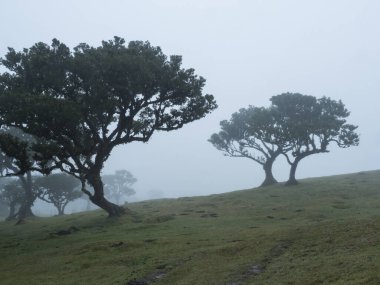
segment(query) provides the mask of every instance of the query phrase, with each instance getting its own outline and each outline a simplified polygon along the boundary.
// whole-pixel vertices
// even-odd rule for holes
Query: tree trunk
[[[30,217],[34,217],[35,216],[32,211],[31,208],[33,204],[33,200],[32,203],[30,200],[26,200],[21,206],[19,210],[18,217],[19,220],[23,220]]]
[[[62,215],[66,214],[65,213],[65,209],[69,202],[69,201],[66,200],[62,205],[61,207],[62,211]]]
[[[7,218],[5,219],[8,221],[15,219],[16,215],[17,215],[16,212],[16,203],[12,202],[11,202],[9,206],[9,214]]]
[[[126,209],[113,203],[112,203],[105,198],[104,195],[103,183],[101,179],[100,173],[95,175],[93,175],[90,180],[89,178],[89,183],[93,186],[94,190],[94,195],[90,196],[90,201],[104,210],[108,213],[109,217],[118,217],[126,213]]]
[[[64,207],[56,206],[56,207],[58,211],[58,216],[60,216],[64,215]]]
[[[18,220],[17,224],[20,224],[24,219],[35,216],[32,211],[31,209],[33,205],[36,198],[37,197],[33,194],[32,183],[32,179],[31,172],[27,172],[27,177],[20,177],[25,193],[25,199],[21,205],[18,214]]]
[[[274,159],[269,159],[271,160],[267,160],[267,161],[263,166],[263,168],[265,172],[265,179],[261,185],[261,187],[272,185],[277,183],[277,181],[274,177],[272,172],[272,168],[274,161]]]
[[[287,186],[296,185],[298,184],[298,182],[295,177],[296,170],[299,162],[301,160],[295,160],[291,165],[290,171],[289,178],[285,185]]]
[[[95,196],[90,197],[90,199],[94,204],[98,206],[104,210],[108,213],[109,217],[118,217],[126,213],[126,209],[125,209],[121,206],[119,206],[115,204],[110,202],[105,198],[94,195]]]

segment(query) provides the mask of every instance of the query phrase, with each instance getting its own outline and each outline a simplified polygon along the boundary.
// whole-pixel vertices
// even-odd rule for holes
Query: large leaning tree
[[[335,144],[339,147],[344,148],[359,145],[359,136],[355,131],[358,127],[346,122],[346,119],[350,114],[341,101],[337,101],[324,97],[318,99],[313,96],[296,93],[284,93],[271,98],[272,106],[279,115],[281,129],[285,130],[285,136],[292,149],[284,153],[288,162],[291,166],[290,171],[289,178],[285,185],[293,185],[298,183],[295,177],[297,167],[300,161],[306,157],[315,154],[329,152],[328,148],[331,144]]]
[[[58,212],[58,215],[64,215],[66,206],[71,202],[81,197],[83,193],[79,190],[80,188],[80,181],[74,177],[64,173],[56,173],[46,176],[42,176],[35,178],[34,183],[34,187],[39,199],[52,204],[55,206]]]
[[[202,118],[217,107],[214,97],[202,92],[206,80],[196,75],[193,69],[182,69],[180,56],[167,57],[159,47],[152,46],[149,42],[133,41],[126,44],[124,39],[116,37],[112,40],[102,42],[101,46],[94,47],[81,43],[72,50],[54,38],[51,45],[39,42],[30,48],[17,51],[11,48],[0,63],[8,70],[0,74],[0,125],[13,126],[35,137],[37,141],[32,145],[34,164],[25,166],[23,156],[18,157],[23,169],[32,169],[47,174],[56,168],[81,180],[83,192],[88,195],[92,202],[103,209],[111,216],[118,216],[124,213],[125,209],[105,199],[101,173],[104,164],[115,147],[134,142],[147,142],[155,131],[171,131],[181,128],[186,124]],[[2,147],[4,152],[10,154],[10,149],[16,145],[22,149],[23,145],[13,141],[13,145],[4,143]],[[94,188],[94,194],[86,189],[86,182]]]
[[[260,107],[248,106],[250,107],[240,109],[239,112],[234,113],[229,121],[225,120],[220,122],[221,130],[219,133],[214,133],[209,140],[217,149],[221,151],[227,156],[248,158],[263,166],[265,173],[265,179],[260,186],[266,186],[278,183],[273,175],[272,170],[273,163],[279,155],[287,151],[288,145],[287,141],[283,138],[283,130],[278,123],[278,115],[275,109]]]

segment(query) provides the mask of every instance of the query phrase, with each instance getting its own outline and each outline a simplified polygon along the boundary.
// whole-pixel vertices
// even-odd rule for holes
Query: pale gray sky
[[[308,157],[300,163],[297,178],[320,176],[376,169],[380,169],[380,128],[378,122],[380,99],[380,0],[321,0],[317,1],[291,0],[229,0],[143,0],[137,1],[55,0],[0,0],[0,56],[4,56],[8,46],[18,49],[29,47],[39,41],[50,43],[52,38],[57,38],[72,47],[81,42],[97,45],[103,40],[111,39],[115,34],[129,40],[148,40],[154,45],[160,46],[167,55],[178,54],[183,56],[184,67],[192,67],[207,80],[205,92],[213,94],[218,102],[219,108],[206,118],[188,125],[181,130],[168,133],[156,133],[148,144],[135,143],[117,148],[106,165],[105,173],[124,168],[132,172],[139,180],[135,188],[143,198],[150,191],[162,192],[168,197],[197,195],[223,192],[258,186],[264,177],[260,166],[246,159],[225,157],[206,141],[212,133],[219,131],[219,121],[230,117],[233,112],[248,105],[267,106],[271,96],[286,92],[298,92],[318,97],[325,96],[342,100],[352,113],[349,122],[359,125],[361,137],[360,146],[349,149],[332,149],[332,153]],[[278,180],[286,180],[289,168],[283,160],[279,160],[273,169]]]

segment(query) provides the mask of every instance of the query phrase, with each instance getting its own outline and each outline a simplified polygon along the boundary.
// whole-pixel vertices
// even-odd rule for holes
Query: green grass
[[[301,180],[300,185],[293,187],[277,186],[245,190],[204,197],[193,197],[152,201],[129,204],[133,214],[117,219],[108,219],[102,211],[75,214],[62,217],[36,218],[18,226],[8,222],[0,222],[0,284],[129,284],[216,284],[220,285],[271,284],[380,284],[380,170],[353,174]],[[57,235],[59,230],[69,230],[72,226],[71,234]]]

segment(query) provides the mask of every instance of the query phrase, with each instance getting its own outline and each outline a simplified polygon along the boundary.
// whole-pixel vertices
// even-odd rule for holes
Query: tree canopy
[[[24,150],[26,146],[15,140],[10,143],[6,136],[0,135],[1,148],[8,155],[15,155],[23,169],[32,169],[47,174],[56,168],[80,179],[84,187],[87,181],[95,190],[92,194],[83,187],[82,191],[89,195],[91,201],[108,212],[110,216],[118,216],[124,212],[123,208],[116,205],[105,199],[101,173],[104,163],[110,155],[114,147],[136,141],[147,142],[155,131],[170,131],[178,129],[191,122],[202,118],[217,107],[213,96],[202,92],[206,80],[196,75],[193,69],[185,69],[181,67],[182,60],[180,56],[167,57],[159,47],[152,46],[149,42],[133,41],[126,44],[124,39],[116,37],[112,40],[104,41],[100,47],[92,47],[84,43],[78,45],[73,50],[54,38],[51,45],[39,42],[30,48],[17,52],[11,47],[1,63],[8,70],[0,75],[0,125],[16,127],[36,138],[36,142],[32,145],[34,164],[28,166],[22,155],[11,153],[12,147]]]
[[[58,215],[64,215],[64,211],[68,203],[77,199],[81,197],[83,193],[80,190],[80,181],[74,177],[63,173],[57,173],[55,174],[51,174],[47,176],[43,176],[35,178],[34,185],[36,193],[38,193],[38,198],[46,202],[54,205],[58,211]]]
[[[220,122],[221,131],[212,135],[209,140],[217,149],[222,151],[226,156],[237,157],[243,157],[248,158],[263,166],[265,173],[265,178],[261,186],[271,185],[277,182],[272,173],[272,167],[275,159],[287,149],[287,141],[283,139],[282,130],[278,123],[277,114],[274,109],[268,108],[249,106],[250,107],[240,109],[239,112],[234,113],[229,121],[225,120]]]
[[[34,162],[33,159],[33,153],[30,148],[31,144],[35,142],[32,136],[25,133],[18,128],[13,127],[9,127],[5,125],[0,125],[0,176],[12,176],[21,175],[30,170]]]
[[[358,127],[346,122],[346,119],[350,114],[341,101],[337,101],[327,97],[317,98],[313,96],[296,93],[284,93],[271,98],[272,105],[279,114],[281,128],[285,130],[285,139],[289,142],[290,148],[288,152],[284,152],[288,162],[291,166],[289,177],[287,185],[298,184],[295,175],[298,164],[301,160],[308,156],[319,153],[325,153],[329,152],[328,147],[332,142],[341,148],[359,145],[359,136],[355,131]]]

